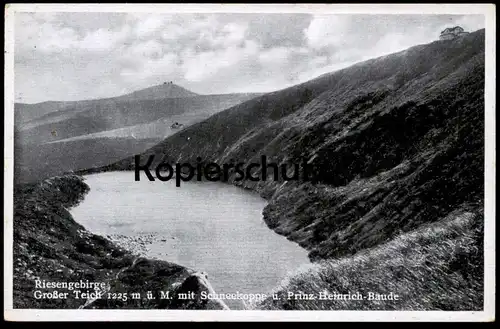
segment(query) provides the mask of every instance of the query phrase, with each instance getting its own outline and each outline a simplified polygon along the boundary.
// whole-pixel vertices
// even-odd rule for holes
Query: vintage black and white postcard
[[[5,103],[4,318],[13,321],[62,320],[220,321],[231,320],[342,321],[493,321],[495,301],[495,65],[496,21],[494,5],[376,5],[124,4],[10,4],[5,8]]]

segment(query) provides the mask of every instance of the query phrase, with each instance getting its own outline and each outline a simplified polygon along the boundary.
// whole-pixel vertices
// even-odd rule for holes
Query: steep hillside
[[[458,208],[480,209],[483,200],[484,114],[484,29],[455,40],[435,42],[414,47],[398,53],[367,61],[288,89],[264,95],[219,113],[168,138],[142,155],[143,162],[152,154],[157,155],[152,167],[162,161],[196,163],[196,158],[201,157],[203,161],[259,163],[261,155],[277,163],[302,163],[305,159],[315,170],[317,179],[314,183],[301,181],[273,181],[270,176],[265,180],[235,182],[235,173],[231,171],[230,182],[258,191],[270,201],[263,214],[268,226],[308,249],[312,259],[348,256],[386,242],[425,223],[436,222]],[[134,168],[134,158],[129,158],[97,170],[129,170]]]

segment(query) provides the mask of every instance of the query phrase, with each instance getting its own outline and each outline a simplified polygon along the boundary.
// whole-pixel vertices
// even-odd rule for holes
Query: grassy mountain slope
[[[102,138],[121,138],[130,137],[138,139],[154,139],[158,142],[169,136],[174,134],[183,129],[195,123],[200,122],[208,118],[210,115],[206,113],[184,113],[179,115],[173,115],[166,118],[162,118],[151,122],[129,126],[83,135],[55,141],[47,143],[56,143],[80,140]],[[176,127],[170,127],[176,122],[182,122],[182,126]]]
[[[14,104],[15,122],[16,125],[21,125],[29,121],[34,120],[50,113],[63,110],[75,104],[77,102],[64,102],[48,101],[46,102],[38,103],[34,104],[16,103]]]
[[[218,112],[256,96],[256,94],[192,95],[186,91],[183,98],[165,98],[145,99],[146,96],[159,97],[159,93],[151,93],[157,89],[148,89],[127,95],[126,99],[117,98],[76,102],[47,102],[47,106],[57,110],[23,123],[23,112],[16,110],[15,143],[16,182],[30,182],[75,170],[105,165],[143,151],[179,130],[169,128],[175,122],[183,123],[182,129],[203,120]],[[178,96],[185,90],[170,83],[167,87],[157,86],[165,92],[163,96]],[[29,105],[33,108],[25,113],[36,113],[36,105]],[[140,100],[127,100],[135,94]]]
[[[167,119],[173,116],[197,113],[202,114],[206,117],[224,109],[235,105],[251,98],[256,95],[248,94],[229,94],[227,95],[209,95],[181,98],[172,98],[152,99],[121,101],[113,99],[107,99],[99,101],[76,103],[72,106],[56,112],[52,112],[35,120],[30,121],[18,127],[21,143],[26,144],[39,144],[99,132],[130,126],[147,123],[163,118]]]
[[[95,166],[102,166],[118,160],[141,152],[156,144],[159,140],[155,138],[134,139],[130,137],[112,138],[97,138],[38,145],[32,144],[25,145],[15,142],[14,155],[14,180],[16,184],[35,182],[54,176],[60,175],[64,173]]]
[[[450,310],[482,310],[483,300],[483,280],[482,259],[483,219],[482,209],[476,212],[468,212],[465,208],[450,214],[438,222],[423,226],[411,232],[405,233],[386,243],[372,249],[362,251],[355,255],[338,259],[323,260],[299,271],[283,281],[281,285],[276,289],[277,299],[269,298],[260,303],[253,305],[252,309],[275,310],[289,309],[298,310]],[[367,298],[359,300],[319,297],[337,294],[359,293]],[[319,298],[312,300],[302,300],[289,296],[289,293],[313,294]],[[398,294],[397,300],[376,300],[378,294],[391,294]]]
[[[104,137],[133,137],[138,139],[149,138],[158,138],[158,142],[171,135],[177,132],[181,128],[171,129],[169,128],[174,122],[182,123],[182,128],[185,128],[193,124],[204,120],[222,109],[228,108],[239,102],[242,102],[249,98],[255,97],[253,94],[228,94],[224,95],[210,95],[210,98],[214,103],[201,111],[190,111],[166,116],[154,121],[113,129],[103,131],[64,139],[56,140],[55,142],[69,141],[83,139],[90,139]]]
[[[205,161],[258,163],[261,155],[277,163],[301,163],[305,158],[315,169],[318,182],[260,180],[236,182],[232,174],[230,182],[259,192],[270,201],[264,212],[264,219],[270,228],[296,242],[310,251],[310,258],[314,260],[348,257],[379,246],[429,223],[438,223],[447,216],[464,208],[479,215],[482,211],[484,180],[484,30],[480,30],[455,40],[435,42],[414,47],[398,53],[367,61],[288,89],[264,95],[219,113],[172,136],[144,153],[143,162],[151,154],[157,155],[153,166],[162,161],[195,163],[198,156]],[[129,158],[97,170],[129,170],[134,168],[134,158]],[[481,261],[471,253],[472,248],[465,248],[462,258],[480,267]],[[447,242],[437,238],[431,241],[437,250]],[[473,216],[473,221],[483,221],[482,216]],[[463,273],[457,273],[463,280],[467,280]],[[456,266],[447,269],[456,272]]]

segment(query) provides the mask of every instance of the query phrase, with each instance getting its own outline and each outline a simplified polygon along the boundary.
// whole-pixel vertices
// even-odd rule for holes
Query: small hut
[[[177,129],[183,126],[184,125],[177,122],[175,122],[171,125],[171,129]]]

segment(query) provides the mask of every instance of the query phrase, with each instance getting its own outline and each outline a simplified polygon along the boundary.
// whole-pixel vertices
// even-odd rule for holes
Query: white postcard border
[[[8,321],[410,321],[457,321],[461,322],[482,321],[495,321],[495,210],[496,144],[495,140],[496,60],[496,17],[494,4],[331,4],[145,4],[7,4],[5,8],[5,20],[4,129],[4,305],[4,319]],[[415,311],[221,311],[163,310],[63,310],[13,309],[12,295],[13,261],[13,155],[14,65],[14,13],[19,12],[123,12],[160,13],[164,12],[189,13],[285,13],[352,14],[357,13],[376,14],[485,14],[485,66],[485,231],[484,252],[485,270],[484,293],[484,310],[479,312]]]

